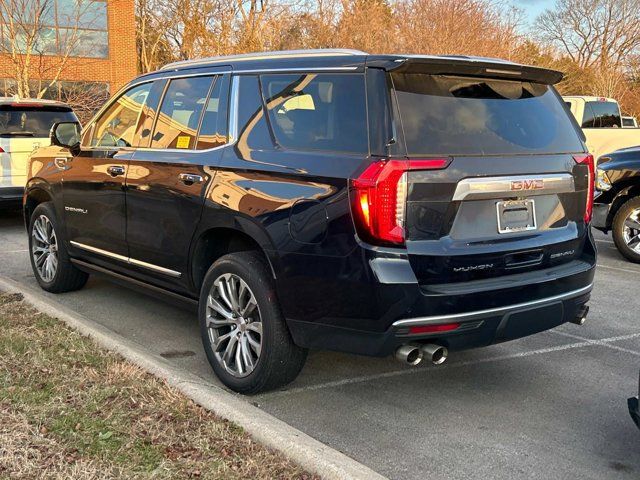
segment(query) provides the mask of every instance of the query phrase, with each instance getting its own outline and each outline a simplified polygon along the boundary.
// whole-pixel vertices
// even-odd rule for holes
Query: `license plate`
[[[537,228],[536,221],[534,200],[528,199],[524,200],[504,201],[497,202],[496,206],[497,210],[497,214],[498,232],[502,234],[507,233],[511,233],[534,230]]]

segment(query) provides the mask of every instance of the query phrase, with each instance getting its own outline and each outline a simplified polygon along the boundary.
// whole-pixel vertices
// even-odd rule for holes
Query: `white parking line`
[[[614,267],[600,264],[597,264],[597,267],[600,268],[615,270],[621,271],[629,273],[640,274],[640,270],[622,268],[618,267]]]
[[[614,244],[614,242],[609,240],[607,240],[595,239],[596,242],[606,243],[610,244]]]
[[[19,249],[21,250],[16,250],[0,251],[0,255],[4,254],[21,253],[27,252],[30,250],[26,249]]]
[[[640,338],[640,333],[626,335],[596,340],[587,339],[575,343],[499,356],[483,358],[482,359],[446,364],[442,366],[435,366],[397,370],[382,373],[349,378],[284,390],[277,391],[256,396],[256,398],[270,398],[284,396],[299,393],[337,387],[395,377],[416,374],[435,369],[448,369],[512,359],[522,358],[584,347],[603,346],[622,351],[636,356],[640,356],[640,352],[624,349],[607,343],[611,342],[636,338]],[[560,332],[555,332],[567,336],[573,337],[573,335]]]
[[[564,332],[554,330],[550,330],[549,332],[577,340],[586,341],[591,343],[609,348],[626,353],[628,353],[636,356],[640,356],[640,351],[636,351],[610,344],[613,342],[637,338],[640,337],[640,333],[608,338],[608,339],[599,340],[597,339],[591,339],[584,337]]]
[[[438,366],[422,367],[391,371],[382,373],[349,378],[312,385],[267,393],[256,397],[269,398],[310,391],[372,381],[376,380],[420,373],[431,370],[438,369],[446,369],[518,358],[526,357],[560,351],[597,345],[590,341],[584,341],[565,345],[529,351],[521,352],[514,354],[491,357],[481,359],[455,363]]]

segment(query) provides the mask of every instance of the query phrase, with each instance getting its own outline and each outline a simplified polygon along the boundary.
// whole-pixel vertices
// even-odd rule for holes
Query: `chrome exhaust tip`
[[[418,365],[423,359],[423,354],[419,346],[406,344],[397,348],[395,354],[395,358],[402,363],[414,366]]]
[[[571,320],[571,323],[582,326],[586,323],[588,312],[589,314],[589,306],[583,306],[579,311],[575,318]]]
[[[421,352],[423,356],[431,361],[434,365],[438,365],[442,364],[447,360],[448,356],[448,349],[444,346],[432,344],[425,344],[420,347]]]

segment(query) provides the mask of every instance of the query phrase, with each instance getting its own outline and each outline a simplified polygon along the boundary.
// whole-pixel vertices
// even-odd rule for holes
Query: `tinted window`
[[[596,126],[595,123],[595,116],[593,111],[589,103],[586,103],[585,105],[582,124],[581,127],[584,128],[593,128]]]
[[[67,108],[20,107],[6,106],[0,106],[0,136],[4,137],[11,136],[38,137],[49,137],[50,130],[54,123],[61,122],[77,121],[76,116]]]
[[[621,118],[618,104],[614,102],[587,102],[587,105],[592,109],[594,116],[594,128],[603,128],[622,127]]]
[[[144,147],[148,147],[151,139],[151,134],[154,124],[159,104],[166,85],[166,80],[156,80],[153,84],[146,101],[142,109],[138,123],[136,135],[137,139],[137,146]]]
[[[577,152],[582,150],[580,140],[564,106],[552,89],[545,85],[522,82],[420,74],[393,74],[393,80],[396,92],[409,155],[461,155]]]
[[[223,145],[227,142],[227,130],[229,83],[229,75],[217,78],[205,107],[197,142],[196,149],[205,149],[212,148]]]
[[[272,149],[273,145],[265,117],[262,101],[260,94],[258,80],[257,76],[240,76],[239,95],[239,103],[238,120],[239,130],[237,146],[241,156],[247,159],[251,157],[251,150]]]
[[[623,120],[623,126],[626,127],[635,127],[635,122],[633,118],[629,117],[623,117],[622,122]]]
[[[193,149],[195,145],[195,140],[203,108],[208,96],[212,81],[212,77],[193,77],[171,80],[164,97],[153,134],[151,148]]]
[[[112,103],[96,122],[91,146],[106,147],[122,147],[134,145],[135,132],[138,119],[142,106],[144,105],[151,87],[151,83],[140,85],[129,90]]]
[[[264,98],[277,142],[284,148],[363,153],[368,152],[368,147],[364,76],[357,74],[305,74],[303,75],[265,75],[261,77]]]

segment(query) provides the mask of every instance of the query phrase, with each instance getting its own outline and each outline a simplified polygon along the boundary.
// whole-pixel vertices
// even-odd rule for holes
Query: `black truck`
[[[616,247],[624,257],[633,262],[640,263],[640,146],[618,150],[600,158],[596,172],[596,188],[594,210],[593,227],[607,233],[611,231]]]

